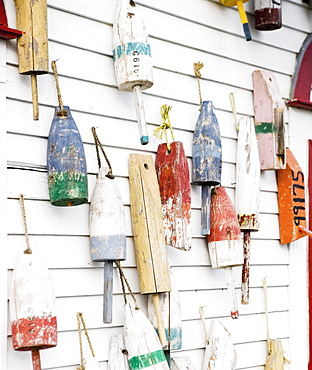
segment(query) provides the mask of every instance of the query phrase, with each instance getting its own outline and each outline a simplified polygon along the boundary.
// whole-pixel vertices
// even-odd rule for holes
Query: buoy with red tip
[[[281,1],[271,0],[255,0],[255,28],[258,30],[267,31],[279,29],[282,27],[282,20]]]
[[[249,284],[250,262],[250,231],[259,231],[259,212],[260,190],[260,162],[257,142],[256,138],[255,129],[252,117],[242,117],[239,122],[237,149],[236,180],[235,204],[239,225],[244,237],[244,262],[242,270],[241,304],[249,304]]]
[[[142,91],[153,86],[153,70],[150,45],[148,42],[148,37],[143,19],[140,17],[138,9],[133,0],[119,0],[115,21],[113,25],[113,52],[115,71],[118,88],[123,91],[134,91],[136,112],[138,121],[141,145],[146,145],[149,141],[146,123],[143,100]]]
[[[234,282],[232,274],[232,267],[243,265],[243,242],[235,208],[224,187],[220,186],[213,189],[211,199],[211,208],[210,212],[211,216],[211,226],[210,233],[207,237],[210,258],[213,269],[220,268],[224,268],[226,275],[226,282],[231,304],[231,316],[233,319],[239,316]]]
[[[18,351],[32,351],[33,370],[41,370],[40,354],[39,350],[55,347],[57,344],[57,329],[56,302],[52,284],[48,270],[39,254],[39,252],[35,246],[30,247],[25,221],[26,246],[23,245],[17,259],[13,274],[10,298],[10,315],[12,331],[12,336],[13,348]],[[24,211],[24,198],[20,194],[20,201]]]
[[[191,214],[191,190],[189,168],[187,158],[185,154],[183,143],[179,141],[175,141],[172,128],[168,114],[172,107],[165,105],[160,108],[163,121],[163,124],[154,130],[155,136],[161,139],[164,132],[168,143],[159,144],[155,161],[156,172],[158,180],[161,199],[162,211],[164,224],[166,245],[182,250],[188,251],[191,247],[191,232],[190,228]],[[170,129],[173,142],[169,143],[166,131],[169,127]]]

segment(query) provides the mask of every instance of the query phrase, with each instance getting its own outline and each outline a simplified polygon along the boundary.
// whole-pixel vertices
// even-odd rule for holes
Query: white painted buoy
[[[112,323],[113,275],[113,261],[121,261],[126,259],[126,246],[125,223],[125,217],[121,195],[115,179],[107,177],[108,171],[108,167],[100,167],[98,175],[91,199],[90,212],[90,247],[91,257],[93,262],[104,262],[104,313],[103,318],[105,323]]]
[[[139,16],[138,8],[134,3],[129,0],[120,0],[118,6],[115,21],[113,25],[113,53],[116,77],[118,88],[123,91],[133,91],[135,95],[135,103],[140,133],[141,143],[143,145],[147,144],[149,140],[148,137],[143,103],[142,90],[149,88],[153,85],[153,70],[150,45],[148,42],[148,37],[143,19]]]
[[[148,368],[148,370],[169,370],[165,355],[155,330],[150,322],[143,312],[132,303],[127,303],[125,306],[125,316],[124,335],[126,348],[128,352],[128,358],[130,369],[135,370]]]

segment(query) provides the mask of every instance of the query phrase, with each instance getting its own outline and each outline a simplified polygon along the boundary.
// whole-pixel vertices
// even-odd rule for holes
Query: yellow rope
[[[20,194],[19,197],[20,204],[21,206],[23,219],[25,234],[27,248],[26,249],[24,252],[24,254],[32,254],[32,251],[30,245],[28,233],[27,228],[26,212],[25,211],[24,198],[23,194]]]
[[[197,76],[198,82],[198,88],[199,92],[200,106],[199,110],[201,111],[202,107],[202,100],[201,89],[200,82],[201,76],[200,69],[203,68],[204,64],[200,62],[196,63],[194,63],[194,71],[196,78]]]
[[[164,105],[160,107],[161,114],[163,122],[159,127],[154,130],[154,134],[157,138],[162,139],[164,134],[166,139],[167,147],[167,148],[170,153],[171,147],[170,149],[169,141],[167,133],[167,129],[170,129],[172,140],[175,141],[172,126],[170,122],[169,116],[169,112],[172,108],[172,106],[170,106]]]
[[[90,348],[91,354],[92,352],[92,357],[95,357],[95,355],[91,342],[87,329],[83,316],[84,315],[80,312],[77,312],[77,319],[78,327],[79,343],[80,351],[81,363],[77,370],[85,370],[85,362],[83,356],[83,352],[82,337],[81,332],[82,334],[81,323],[83,326],[84,332],[86,336]]]

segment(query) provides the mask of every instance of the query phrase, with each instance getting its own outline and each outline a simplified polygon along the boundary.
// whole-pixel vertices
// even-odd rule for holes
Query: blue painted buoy
[[[193,167],[192,180],[193,184],[202,186],[202,212],[201,217],[202,231],[202,235],[208,235],[210,231],[210,207],[211,191],[210,187],[221,184],[222,156],[221,135],[217,118],[213,110],[213,105],[211,101],[204,101],[194,130],[192,152]]]
[[[52,205],[59,206],[75,206],[88,202],[87,170],[84,149],[80,134],[68,106],[61,107],[59,106],[55,108],[54,118],[52,122],[48,139],[47,156],[47,166],[49,193]]]

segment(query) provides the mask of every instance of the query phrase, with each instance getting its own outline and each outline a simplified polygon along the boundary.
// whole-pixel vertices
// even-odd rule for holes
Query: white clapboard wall
[[[87,162],[90,201],[98,168],[91,127],[95,127],[109,159],[122,195],[126,217],[127,259],[121,264],[143,312],[147,310],[147,296],[141,296],[134,253],[130,213],[128,170],[129,154],[134,152],[155,155],[160,141],[153,136],[153,130],[161,124],[160,106],[166,104],[173,106],[170,116],[176,140],[182,141],[191,167],[192,137],[198,114],[199,98],[197,80],[194,75],[193,64],[199,61],[203,63],[201,86],[203,100],[212,100],[221,130],[223,151],[222,183],[234,201],[237,132],[229,98],[229,93],[234,93],[238,117],[254,115],[252,73],[256,68],[274,71],[283,99],[288,100],[296,56],[305,38],[311,31],[312,10],[299,0],[283,2],[283,29],[271,32],[254,30],[253,1],[245,4],[253,40],[245,41],[237,9],[224,7],[216,0],[141,0],[136,2],[144,17],[150,38],[154,69],[154,86],[143,92],[143,96],[150,140],[147,146],[140,145],[133,94],[119,91],[116,84],[112,54],[112,30],[117,0],[48,0],[49,59],[57,61],[60,87],[64,104],[70,107],[84,143]],[[18,195],[24,194],[28,229],[31,244],[36,244],[49,268],[57,299],[58,345],[54,348],[41,351],[42,369],[75,370],[80,360],[76,313],[83,312],[95,353],[103,369],[107,369],[108,352],[111,335],[123,332],[124,315],[122,291],[116,268],[114,274],[113,323],[102,323],[103,263],[91,263],[89,248],[88,204],[70,208],[53,207],[49,202],[46,167],[47,139],[57,100],[54,77],[51,68],[48,75],[38,76],[39,106],[39,121],[33,121],[32,113],[30,77],[18,74],[16,40],[0,41],[0,243],[1,247],[0,270],[1,289],[0,304],[0,369],[25,370],[32,368],[30,353],[13,351],[8,306],[8,293],[16,257],[25,236]],[[267,276],[271,337],[281,339],[287,356],[292,362],[285,369],[306,370],[308,362],[307,335],[307,268],[306,263],[307,237],[286,247],[279,244],[279,226],[276,177],[274,170],[261,173],[260,230],[251,234],[250,305],[239,306],[240,316],[237,321],[229,318],[229,304],[224,271],[211,269],[206,239],[200,233],[200,187],[192,185],[192,248],[188,253],[168,247],[168,256],[180,294],[183,325],[183,348],[173,356],[189,356],[197,369],[201,369],[205,345],[204,332],[198,306],[204,306],[207,328],[212,320],[218,318],[230,332],[237,354],[237,369],[263,370],[266,356],[266,328],[262,279]],[[290,147],[303,169],[307,173],[307,140],[312,138],[311,112],[290,107],[286,113]],[[15,8],[13,0],[4,0],[10,28],[15,26]],[[233,268],[237,296],[240,303],[241,268]],[[85,355],[90,355],[85,341]]]

